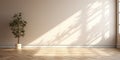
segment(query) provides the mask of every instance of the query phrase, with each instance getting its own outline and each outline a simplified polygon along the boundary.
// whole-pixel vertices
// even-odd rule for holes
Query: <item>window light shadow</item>
[[[63,44],[67,42],[68,43],[67,45],[71,45],[69,44],[72,43],[72,42],[77,40],[74,40],[78,38],[80,34],[80,30],[77,29],[80,29],[80,24],[79,23],[80,17],[79,16],[81,15],[81,11],[79,11],[72,16],[60,24],[58,25],[54,28],[39,38],[29,44],[33,44],[48,45],[54,45],[61,44],[65,45]],[[75,32],[76,30],[76,34]],[[66,41],[70,41],[68,42]]]
[[[113,38],[111,33],[109,32],[114,31],[109,29],[111,29],[110,26],[112,26],[113,23],[108,21],[108,16],[112,16],[110,14],[110,6],[108,1],[105,1],[104,3],[100,1],[97,1],[93,3],[89,3],[84,9],[86,10],[82,10],[82,9],[75,13],[71,16],[59,24],[54,27],[54,28],[50,30],[46,33],[29,43],[26,45],[30,46],[36,44],[34,45],[41,46],[89,46],[87,47],[92,46],[94,46],[99,45],[97,46],[106,45],[110,45],[108,44],[105,43],[110,42],[110,44],[113,42],[111,38]],[[83,19],[85,20],[82,20]]]

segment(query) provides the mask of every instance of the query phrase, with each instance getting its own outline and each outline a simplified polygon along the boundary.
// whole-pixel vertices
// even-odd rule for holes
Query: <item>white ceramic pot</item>
[[[21,49],[22,48],[22,44],[16,44],[16,49]]]

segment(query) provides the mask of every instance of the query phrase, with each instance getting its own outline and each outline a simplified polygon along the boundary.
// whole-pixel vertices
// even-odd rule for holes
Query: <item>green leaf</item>
[[[22,13],[20,12],[16,14],[14,14],[12,19],[14,20],[10,21],[9,26],[12,32],[16,39],[17,38],[25,35],[25,33],[24,27],[25,27],[27,23],[26,21],[22,19]]]

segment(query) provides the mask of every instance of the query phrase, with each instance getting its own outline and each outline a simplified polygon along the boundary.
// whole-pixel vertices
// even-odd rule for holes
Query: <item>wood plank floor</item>
[[[120,60],[120,49],[112,48],[25,48],[20,50],[12,49],[0,49],[0,60]]]

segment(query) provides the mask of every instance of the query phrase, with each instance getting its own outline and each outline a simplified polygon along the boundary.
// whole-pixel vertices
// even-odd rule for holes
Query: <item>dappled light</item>
[[[110,24],[112,23],[107,20],[110,19],[105,17],[110,16],[109,14],[110,14],[109,10],[110,12],[110,6],[108,1],[104,2],[105,3],[97,1],[95,3],[91,4],[88,5],[88,14],[87,25],[87,29],[88,33],[90,31],[94,31],[93,33],[91,32],[87,35],[87,37],[86,45],[90,46],[92,45],[94,45],[92,46],[97,45],[101,42],[109,39],[111,34],[110,33],[111,29],[110,31]],[[95,30],[98,29],[97,31]],[[103,7],[104,5],[104,9]]]
[[[87,3],[89,4],[85,6],[87,7],[84,7],[85,10],[80,9],[80,10],[75,13],[59,24],[57,25],[53,28],[41,36],[29,43],[26,45],[35,45],[33,44],[40,46],[88,46],[88,47],[97,45],[100,46],[102,45],[100,44],[107,45],[105,42],[105,44],[102,42],[106,41],[111,40],[110,37],[111,37],[111,33],[109,33],[113,30],[110,30],[110,26],[112,23],[112,22],[107,20],[110,19],[107,17],[111,16],[110,13],[110,8],[109,1],[102,2],[100,1],[96,1],[93,3]]]
[[[67,19],[65,21],[58,25],[54,28],[39,38],[29,44],[36,44],[45,45],[43,44],[47,45],[45,44],[50,45],[58,45],[56,44],[65,45],[69,45],[73,42],[77,40],[78,40],[79,37],[81,32],[80,30],[81,26],[79,22],[81,14],[82,11],[78,11],[78,12],[74,14],[74,15]]]
[[[94,36],[89,36],[88,40],[91,40],[87,42],[87,45],[91,46],[89,45],[95,45],[101,41],[102,40],[101,33],[97,34],[96,34],[94,38],[90,39],[90,38]]]

